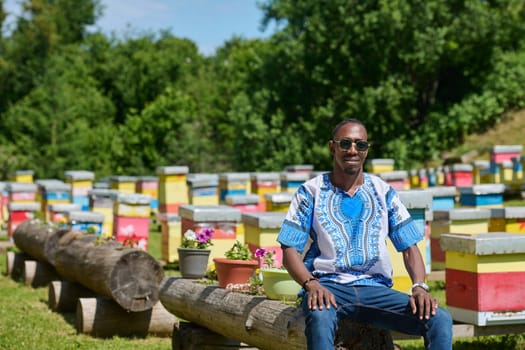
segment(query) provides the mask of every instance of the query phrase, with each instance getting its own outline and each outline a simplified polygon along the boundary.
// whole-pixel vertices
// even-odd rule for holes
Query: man
[[[278,241],[283,249],[283,264],[295,280],[303,286],[302,307],[305,314],[305,331],[308,349],[315,350],[333,349],[338,319],[346,318],[399,332],[424,336],[426,349],[452,349],[452,321],[448,311],[438,307],[437,300],[430,295],[425,280],[425,269],[422,257],[416,245],[423,237],[395,191],[378,177],[364,172],[363,167],[368,151],[367,132],[365,127],[359,120],[349,119],[341,122],[334,128],[329,146],[333,161],[333,170],[307,181],[297,190],[278,237]],[[392,289],[392,269],[386,245],[387,237],[403,256],[404,262],[413,283],[411,296]]]

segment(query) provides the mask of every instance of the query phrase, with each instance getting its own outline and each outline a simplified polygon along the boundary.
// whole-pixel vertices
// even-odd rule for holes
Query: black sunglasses
[[[370,145],[367,141],[361,140],[354,141],[350,139],[343,139],[339,140],[335,139],[332,141],[336,143],[339,145],[340,149],[346,152],[350,150],[353,144],[355,144],[356,148],[357,151],[362,152],[367,151]]]

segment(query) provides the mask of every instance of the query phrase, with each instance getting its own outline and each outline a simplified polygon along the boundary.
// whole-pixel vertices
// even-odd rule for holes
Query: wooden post
[[[7,251],[6,256],[6,275],[16,281],[21,280],[23,276],[24,272],[24,261],[30,257],[25,254],[12,251]]]
[[[112,300],[101,298],[78,298],[76,314],[76,327],[78,332],[104,338],[116,336],[121,336],[146,337],[147,335],[166,336],[171,336],[174,326],[178,324],[177,318],[172,314],[166,310],[162,304],[158,302],[149,310],[137,312],[130,312],[125,310]]]
[[[45,262],[33,260],[24,260],[24,281],[26,285],[36,288],[48,285],[51,281],[55,280],[59,277],[55,269],[49,264]]]
[[[95,293],[79,284],[74,282],[56,280],[51,282],[49,285],[48,294],[48,305],[50,309],[59,312],[75,312],[77,305],[78,299],[81,298],[96,297]]]
[[[258,349],[242,343],[239,341],[225,337],[206,328],[192,323],[185,322],[181,322],[174,327],[172,341],[172,350],[215,350],[219,349],[226,350],[260,350]]]

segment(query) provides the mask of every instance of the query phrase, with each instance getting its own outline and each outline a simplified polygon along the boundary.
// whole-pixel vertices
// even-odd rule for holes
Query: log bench
[[[214,286],[174,277],[164,278],[161,284],[159,298],[166,309],[187,322],[180,322],[173,331],[172,350],[221,349],[227,350],[278,349],[306,349],[304,334],[304,318],[300,310],[291,306],[259,296],[253,296],[233,292]],[[394,349],[398,346],[392,343],[395,340],[422,339],[420,337],[382,330],[344,320],[339,326],[336,349]],[[496,335],[521,334],[525,333],[525,324],[516,324],[481,326],[456,322],[453,326],[453,338],[461,338]]]
[[[304,335],[304,317],[300,309],[262,296],[253,296],[226,290],[217,286],[207,285],[190,280],[174,277],[164,278],[160,286],[159,299],[166,309],[178,317],[210,330],[216,334],[210,334],[208,338],[217,341],[222,336],[229,341],[233,339],[239,341],[235,344],[223,344],[225,349],[245,344],[260,349],[276,350],[289,349],[306,349],[306,341]],[[366,325],[346,320],[340,323],[336,341],[337,349],[395,349],[390,332]],[[210,344],[202,344],[202,331],[200,338],[200,343],[195,341],[191,344],[182,346],[181,339],[187,338],[187,329],[174,330],[173,341],[173,349],[201,349]],[[179,332],[186,332],[185,336]],[[195,340],[200,336],[194,336]]]

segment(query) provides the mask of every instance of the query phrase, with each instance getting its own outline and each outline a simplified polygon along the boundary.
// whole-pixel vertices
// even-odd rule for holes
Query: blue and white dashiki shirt
[[[375,175],[364,173],[364,183],[358,188],[353,197],[342,189],[335,186],[331,183],[328,172],[313,178],[301,185],[295,194],[277,239],[281,245],[294,248],[304,256],[305,266],[316,276],[342,283],[350,283],[354,285],[375,285],[392,286],[392,265],[388,254],[386,238],[390,239],[399,253],[423,239],[423,233],[418,230],[416,224],[392,187]]]

